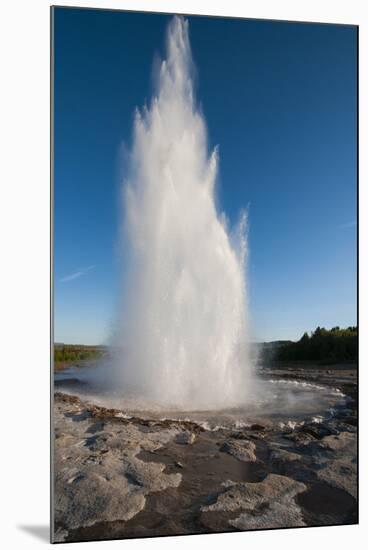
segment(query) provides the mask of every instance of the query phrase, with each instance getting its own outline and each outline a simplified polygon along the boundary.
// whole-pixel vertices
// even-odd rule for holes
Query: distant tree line
[[[319,327],[309,335],[306,331],[298,342],[288,342],[283,345],[275,348],[274,359],[282,361],[305,360],[309,360],[325,362],[357,361],[357,327],[353,326],[343,329],[337,326],[329,330]]]
[[[94,358],[101,356],[104,352],[105,348],[98,346],[59,345],[58,345],[54,345],[54,359],[55,363],[66,363],[79,361]]]

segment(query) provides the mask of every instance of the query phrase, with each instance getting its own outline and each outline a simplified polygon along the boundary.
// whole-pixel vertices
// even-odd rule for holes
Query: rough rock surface
[[[346,432],[342,432],[338,435],[331,435],[326,437],[319,443],[317,451],[314,457],[314,461],[318,468],[317,473],[318,478],[328,483],[330,485],[345,490],[355,498],[357,498],[357,437],[355,433]]]
[[[229,441],[225,441],[220,448],[220,451],[225,452],[233,456],[239,460],[247,462],[256,462],[256,453],[255,455],[256,446],[253,442],[245,440],[237,440],[233,441],[231,440]]]
[[[108,425],[97,423],[86,412],[81,410],[79,404],[71,402],[66,406],[56,400],[55,413],[55,423],[57,427],[55,435],[55,483],[54,487],[55,505],[55,523],[58,527],[56,540],[64,540],[66,531],[76,528],[90,526],[96,522],[107,521],[128,520],[144,508],[147,494],[178,486],[181,481],[181,473],[168,474],[164,473],[165,464],[145,462],[135,457],[141,450],[153,451],[175,438],[178,432],[176,428],[162,429],[158,431],[144,432],[135,425],[116,421]]]
[[[300,507],[295,503],[294,496],[306,490],[306,486],[302,483],[293,480],[287,477],[274,474],[270,474],[260,483],[241,483],[233,484],[229,481],[224,492],[220,493],[215,503],[211,505],[202,507],[202,512],[220,511],[227,512],[240,511],[240,515],[235,519],[230,520],[230,524],[241,530],[251,529],[299,526],[305,525]]]
[[[189,445],[193,444],[196,438],[196,434],[192,432],[184,431],[178,434],[175,439],[176,443],[183,444],[189,444]]]
[[[274,448],[270,455],[270,461],[273,463],[285,463],[297,461],[302,460],[302,455],[297,453],[291,452],[287,450],[280,448]]]

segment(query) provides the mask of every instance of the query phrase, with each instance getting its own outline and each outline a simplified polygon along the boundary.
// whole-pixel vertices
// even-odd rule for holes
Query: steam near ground
[[[201,424],[205,429],[240,428],[256,422],[266,425],[278,425],[292,428],[307,421],[319,422],[331,418],[339,407],[344,406],[347,399],[339,389],[310,382],[277,378],[273,379],[271,370],[269,377],[255,379],[256,389],[252,396],[248,395],[241,405],[206,409],[203,405],[196,409],[192,407],[185,409],[180,403],[169,405],[150,400],[145,396],[138,396],[122,392],[120,387],[112,388],[110,379],[105,376],[110,364],[99,361],[92,365],[81,367],[71,367],[57,373],[55,378],[59,389],[66,393],[76,394],[86,401],[109,408],[118,409],[118,415],[128,416],[138,416],[146,418],[161,418],[191,420]]]

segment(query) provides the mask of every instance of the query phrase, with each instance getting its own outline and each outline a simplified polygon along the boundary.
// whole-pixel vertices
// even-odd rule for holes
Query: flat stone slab
[[[323,452],[315,454],[314,460],[317,467],[317,476],[322,480],[334,487],[345,490],[356,499],[357,495],[357,434],[345,431],[347,432],[342,432],[338,435],[331,435],[323,438],[319,444],[319,448]]]
[[[241,530],[282,527],[292,527],[305,525],[300,507],[295,503],[295,496],[307,489],[305,485],[290,478],[270,473],[264,480],[258,483],[228,483],[223,492],[219,494],[215,503],[211,505],[202,507],[202,512],[210,512],[215,511],[229,512],[240,511],[239,517],[229,520],[229,524]]]
[[[233,456],[239,460],[246,462],[256,462],[256,453],[255,455],[256,446],[253,442],[246,440],[231,440],[223,443],[221,447],[220,446],[220,451],[225,452]]]

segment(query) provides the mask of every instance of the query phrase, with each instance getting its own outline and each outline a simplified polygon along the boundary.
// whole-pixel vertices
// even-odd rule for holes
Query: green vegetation
[[[337,326],[329,330],[319,327],[311,334],[305,333],[299,341],[295,342],[288,342],[281,346],[275,349],[274,359],[281,361],[307,360],[331,363],[349,361],[357,361],[357,327],[350,327],[343,329]]]
[[[74,345],[54,344],[54,359],[55,367],[60,367],[66,364],[77,363],[89,359],[94,359],[100,357],[106,353],[106,348],[103,346],[96,346]]]

